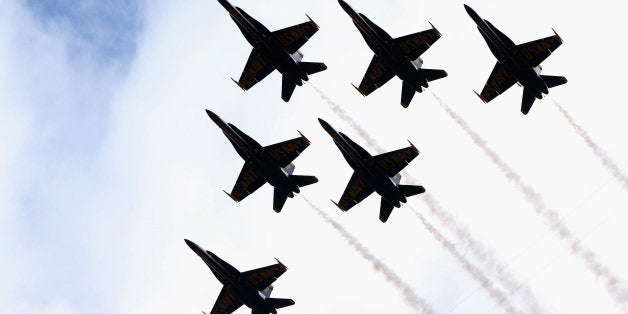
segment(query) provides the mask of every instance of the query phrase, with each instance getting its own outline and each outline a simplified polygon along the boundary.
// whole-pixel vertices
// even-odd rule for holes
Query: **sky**
[[[217,0],[80,2],[0,0],[0,174],[0,307],[7,313],[69,314],[80,313],[197,313],[210,310],[222,286],[182,239],[190,239],[244,271],[282,261],[289,269],[274,285],[273,297],[293,298],[297,303],[279,313],[415,313],[401,292],[301,198],[289,199],[281,213],[272,212],[272,189],[267,185],[238,204],[221,192],[232,188],[243,163],[228,141],[203,111],[208,108],[267,146],[297,136],[300,130],[313,144],[295,160],[295,174],[316,175],[320,182],[302,189],[302,194],[342,227],[438,313],[501,313],[506,312],[468,269],[476,269],[520,312],[531,312],[530,299],[545,313],[620,313],[627,310],[572,250],[535,211],[540,205],[521,190],[528,185],[578,241],[621,280],[628,278],[628,256],[623,249],[628,191],[605,166],[554,105],[560,104],[625,175],[628,152],[620,136],[626,132],[622,74],[628,70],[617,29],[626,29],[620,2],[604,0],[593,2],[479,0],[467,3],[518,44],[552,35],[553,27],[565,41],[543,64],[543,74],[567,76],[569,83],[555,88],[524,117],[519,110],[522,89],[516,86],[486,105],[472,91],[481,90],[496,61],[459,1],[352,1],[348,3],[395,37],[424,30],[432,23],[443,35],[422,57],[426,68],[445,69],[450,76],[431,83],[430,90],[480,137],[479,145],[453,120],[429,91],[415,96],[409,108],[400,107],[401,82],[395,78],[366,98],[349,85],[359,83],[373,55],[337,1],[233,1],[272,31],[307,21],[307,13],[321,28],[301,50],[305,61],[326,62],[328,70],[311,76],[310,82],[343,110],[386,151],[405,147],[409,139],[422,152],[406,169],[402,182],[419,182],[428,192],[409,199],[409,207],[396,208],[385,225],[378,220],[379,197],[372,196],[344,214],[329,201],[338,200],[352,172],[316,118],[323,118],[372,153],[377,152],[308,85],[296,89],[289,104],[280,99],[280,75],[276,72],[245,93],[228,78],[238,78],[252,49]],[[512,295],[449,224],[435,216],[427,200],[434,201],[494,257],[523,288]],[[446,240],[437,241],[412,211],[420,213]],[[483,144],[502,161],[501,168],[481,149]],[[519,176],[515,181],[504,176],[504,165]]]

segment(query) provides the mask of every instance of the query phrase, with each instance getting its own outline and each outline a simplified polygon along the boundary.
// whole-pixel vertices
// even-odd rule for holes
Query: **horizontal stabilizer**
[[[420,186],[412,185],[399,185],[399,187],[402,193],[407,197],[415,195],[420,194],[426,191],[424,187]]]
[[[550,88],[558,86],[567,83],[567,79],[565,77],[561,76],[557,76],[541,75],[541,77],[546,84],[548,88]]]
[[[282,79],[282,86],[281,97],[283,101],[288,102],[290,99],[296,87],[296,84],[290,79],[286,76],[284,75]]]
[[[290,179],[294,181],[297,185],[297,186],[302,187],[316,183],[319,180],[314,176],[292,175],[289,175]]]
[[[394,205],[386,200],[387,199],[382,198],[381,201],[380,206],[380,210],[379,219],[384,223],[387,221],[394,207]]]
[[[443,78],[447,76],[447,72],[443,70],[425,69],[421,69],[421,71],[427,80],[428,81],[432,81],[437,80]]]
[[[309,75],[317,73],[323,71],[327,69],[327,67],[324,63],[312,62],[300,62],[299,64],[303,70],[305,72]]]
[[[535,95],[529,89],[525,88],[524,87],[522,99],[521,112],[525,115],[527,115],[531,108],[535,100]]]
[[[409,105],[415,94],[415,90],[414,86],[411,85],[405,81],[403,81],[402,86],[401,105],[402,107],[407,108]]]
[[[266,300],[271,303],[275,308],[282,308],[293,305],[296,303],[291,299],[273,298],[270,298]]]
[[[278,213],[281,212],[282,209],[288,197],[288,195],[281,190],[277,188],[274,189],[273,202],[273,210]]]

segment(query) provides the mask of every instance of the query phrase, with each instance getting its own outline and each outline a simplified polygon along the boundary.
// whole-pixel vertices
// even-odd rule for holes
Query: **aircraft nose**
[[[338,0],[338,1],[340,5],[345,11],[349,12],[351,7],[344,1],[342,0]]]
[[[466,11],[468,14],[469,15],[473,18],[474,18],[479,15],[469,6],[465,4],[464,3],[464,7]]]
[[[319,123],[325,128],[329,127],[329,124],[324,120],[320,118],[318,118]]]
[[[328,133],[331,132],[332,128],[326,121],[320,118],[318,118],[318,120],[321,125]]]
[[[202,251],[202,249],[195,243],[187,239],[184,239],[186,243],[193,251],[199,253],[197,252]]]
[[[214,121],[218,120],[219,118],[216,114],[211,111],[206,109],[207,110],[205,110],[209,117]]]

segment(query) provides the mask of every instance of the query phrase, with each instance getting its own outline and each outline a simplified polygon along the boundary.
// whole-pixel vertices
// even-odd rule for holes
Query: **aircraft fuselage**
[[[406,196],[402,193],[397,184],[392,178],[388,177],[381,167],[374,160],[372,156],[361,147],[351,141],[343,134],[336,131],[333,127],[323,120],[319,119],[320,123],[332,138],[353,170],[363,176],[365,183],[371,187],[382,197],[390,202],[397,208],[407,201]]]
[[[273,305],[269,303],[263,295],[245,279],[237,269],[211,252],[203,249],[203,248],[191,241],[186,239],[185,241],[190,248],[200,257],[209,268],[218,280],[228,289],[241,301],[247,306],[252,309],[257,309],[276,314],[278,312]]]
[[[282,191],[291,198],[301,191],[299,186],[290,179],[289,174],[285,169],[277,165],[264,151],[262,146],[257,142],[229,123],[225,123],[222,119],[210,111],[208,111],[210,117],[221,129],[241,157],[248,163],[253,163],[252,167],[259,170],[264,176],[269,184]]]
[[[474,21],[496,59],[506,70],[512,76],[523,86],[533,92],[536,98],[541,99],[543,94],[548,94],[548,87],[544,80],[540,77],[540,68],[536,68],[529,65],[523,55],[517,52],[516,46],[512,41],[489,22],[483,19],[469,6],[465,5],[466,11]]]
[[[428,88],[428,82],[426,78],[420,70],[420,65],[409,59],[395,43],[393,38],[382,29],[377,26],[363,15],[357,12],[343,0],[339,0],[340,5],[351,18],[358,29],[363,36],[367,44],[374,54],[380,57],[385,66],[393,71],[402,80],[414,87],[417,92],[422,92],[424,88]]]
[[[276,68],[282,75],[286,76],[297,85],[302,86],[304,81],[310,80],[307,74],[300,66],[298,61],[272,38],[272,33],[263,25],[251,17],[243,10],[234,6],[226,0],[218,0],[221,5],[226,9],[239,28],[246,39],[252,46],[256,50]]]

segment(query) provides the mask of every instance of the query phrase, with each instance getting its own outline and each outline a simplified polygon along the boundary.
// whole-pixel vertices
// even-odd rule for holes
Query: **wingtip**
[[[473,90],[476,95],[485,103],[487,103],[487,102],[477,91]]]
[[[227,195],[233,200],[236,202],[239,202],[239,200],[238,200],[229,193],[224,190],[222,191]]]
[[[332,203],[342,211],[345,212],[346,210],[337,203],[335,201],[331,200]]]
[[[420,153],[420,152],[412,142],[409,139],[407,140],[408,142],[411,146],[411,147],[417,154]]]
[[[313,21],[313,19],[307,14],[305,14],[311,24],[313,24],[313,26],[317,29],[319,29],[319,27],[317,23]]]
[[[559,41],[562,43],[563,41],[559,34],[558,34],[554,28],[552,28],[552,30]]]
[[[302,139],[303,139],[309,144],[311,143],[309,139],[305,136],[298,130],[297,131],[300,135]]]
[[[436,32],[440,38],[441,35],[442,37],[442,35],[438,29],[430,22],[428,20],[428,22],[434,31],[436,31]]]
[[[277,261],[278,265],[279,265],[283,268],[287,270],[287,268],[279,259],[275,257],[274,259]]]
[[[234,80],[236,79],[231,78],[230,79],[244,91],[246,91],[246,90],[242,84],[238,81]]]
[[[361,95],[365,97],[366,96],[364,92],[359,88],[357,87],[352,83],[351,84]]]

